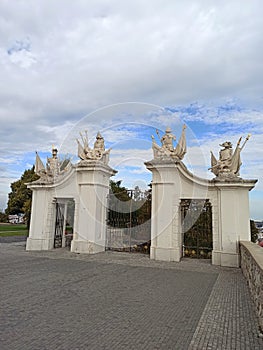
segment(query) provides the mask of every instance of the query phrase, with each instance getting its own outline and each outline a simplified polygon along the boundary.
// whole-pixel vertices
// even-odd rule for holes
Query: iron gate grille
[[[149,191],[141,192],[139,196],[134,190],[127,190],[128,197],[124,200],[119,199],[115,194],[111,193],[108,196],[107,232],[106,239],[106,250],[124,251],[131,252],[141,252],[149,254],[150,250],[151,220],[151,197]]]
[[[210,259],[212,255],[213,244],[212,237],[212,211],[211,204],[208,199],[204,200],[196,199],[185,199],[181,201],[181,216],[182,220],[183,242],[183,256],[195,258],[206,258]]]
[[[64,223],[64,216],[63,214],[64,210],[64,205],[60,203],[56,203],[56,218],[55,227],[54,244],[54,248],[61,248],[62,246],[63,229]]]

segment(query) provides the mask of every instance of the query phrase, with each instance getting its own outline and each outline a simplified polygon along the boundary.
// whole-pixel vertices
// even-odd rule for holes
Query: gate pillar
[[[152,204],[151,239],[151,245],[150,258],[155,260],[172,261],[180,262],[182,254],[182,242],[181,227],[179,218],[180,214],[180,176],[179,176],[176,162],[168,158],[164,160],[154,160],[145,163],[147,169],[151,171],[153,176],[152,181]]]
[[[56,202],[53,197],[54,193],[52,189],[47,186],[39,184],[40,185],[30,186],[33,190],[31,216],[29,235],[26,245],[26,250],[49,250],[53,248],[54,244],[55,215]]]
[[[106,228],[107,196],[109,192],[109,178],[117,172],[101,161],[97,160],[81,161],[76,168],[77,177],[78,197],[79,199],[77,204],[73,238],[71,245],[71,251],[77,253],[86,253],[91,254],[105,251]]]
[[[211,181],[217,190],[218,197],[218,218],[216,218],[218,223],[219,242],[218,246],[220,249],[213,248],[212,259],[213,264],[218,265],[232,267],[240,267],[239,240],[247,241],[251,241],[250,232],[249,199],[249,191],[253,189],[257,180],[246,180],[238,178],[233,181],[221,181],[216,179]]]

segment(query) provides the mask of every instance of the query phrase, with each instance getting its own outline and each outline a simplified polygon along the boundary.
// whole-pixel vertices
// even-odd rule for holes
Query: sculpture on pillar
[[[46,165],[47,173],[51,175],[52,176],[57,176],[59,172],[60,162],[57,156],[58,151],[57,149],[53,147],[52,150],[52,157],[47,157],[47,163]]]
[[[172,134],[172,131],[168,126],[164,134],[161,138],[157,129],[156,133],[162,145],[160,146],[157,144],[155,139],[153,135],[152,136],[152,146],[154,155],[154,159],[166,159],[170,157],[173,159],[178,160],[182,160],[184,156],[186,153],[186,141],[185,132],[186,126],[184,123],[181,136],[179,141],[175,148],[173,144],[173,143],[176,139],[176,136]]]
[[[47,162],[45,167],[42,161],[37,152],[36,151],[35,169],[35,173],[40,176],[40,181],[50,182],[54,181],[54,179],[63,174],[70,169],[71,165],[70,159],[65,159],[62,161],[60,161],[57,155],[58,154],[58,150],[53,146],[52,147],[52,157],[47,157]]]
[[[107,150],[105,150],[104,140],[99,131],[97,134],[93,149],[89,147],[87,130],[85,130],[85,134],[84,135],[80,132],[82,143],[77,139],[76,139],[78,146],[78,156],[81,160],[81,162],[79,163],[93,160],[99,160],[105,163],[106,164],[108,164],[109,160],[109,154],[111,149]]]
[[[229,178],[238,177],[240,168],[242,164],[240,154],[246,143],[249,139],[251,135],[249,133],[241,147],[240,146],[242,138],[240,136],[235,149],[233,153],[233,150],[232,144],[229,140],[219,145],[219,146],[224,148],[219,151],[219,159],[218,161],[211,150],[211,167],[208,169],[218,177],[225,178]]]

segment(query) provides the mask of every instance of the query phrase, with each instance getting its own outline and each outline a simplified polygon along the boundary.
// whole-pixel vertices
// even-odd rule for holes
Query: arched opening
[[[68,247],[70,249],[73,236],[74,219],[75,203],[73,199],[57,199],[56,204],[55,230],[54,235],[54,248]]]

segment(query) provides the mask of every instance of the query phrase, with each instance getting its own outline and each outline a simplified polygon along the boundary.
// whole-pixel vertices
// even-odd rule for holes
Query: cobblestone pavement
[[[63,350],[72,349],[76,350],[89,349],[173,349],[263,349],[263,340],[258,337],[258,324],[247,286],[239,269],[222,268],[213,266],[206,260],[184,260],[180,263],[172,263],[151,261],[147,255],[109,252],[93,255],[75,254],[63,249],[46,252],[25,252],[24,243],[19,242],[14,244],[0,243],[1,298],[0,311],[0,350],[24,349],[31,350],[59,349]]]

